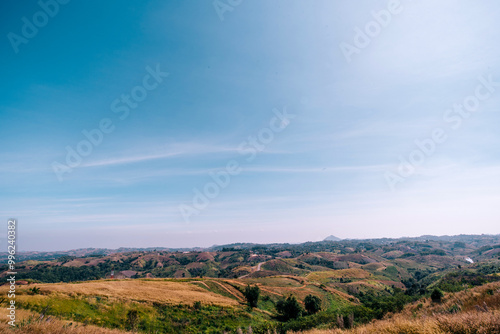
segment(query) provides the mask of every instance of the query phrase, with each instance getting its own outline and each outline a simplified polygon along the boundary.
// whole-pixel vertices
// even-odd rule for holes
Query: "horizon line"
[[[466,234],[444,235],[439,235],[425,234],[417,236],[386,237],[366,238],[338,238],[341,240],[325,240],[329,237],[335,235],[330,235],[321,240],[314,241],[292,242],[257,243],[255,242],[236,242],[225,244],[214,244],[210,246],[203,247],[203,246],[170,247],[162,246],[135,247],[131,246],[121,246],[117,248],[97,247],[78,248],[74,249],[56,250],[39,250],[19,251],[16,253],[31,253],[35,252],[40,253],[49,253],[66,252],[84,250],[92,249],[99,250],[105,250],[116,251],[122,249],[128,249],[143,250],[150,249],[173,250],[190,249],[188,250],[201,249],[208,249],[216,247],[228,246],[236,244],[267,245],[284,245],[288,244],[293,245],[298,245],[308,243],[314,243],[328,241],[334,242],[349,241],[358,241],[371,240],[390,239],[394,240],[405,239],[412,239],[426,237],[448,237],[471,236],[499,236],[500,234],[493,234],[484,233],[480,234]],[[1,255],[9,253],[6,252],[0,252]]]

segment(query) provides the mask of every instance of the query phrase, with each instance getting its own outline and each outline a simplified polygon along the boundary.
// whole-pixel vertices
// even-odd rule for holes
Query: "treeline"
[[[53,267],[40,268],[24,272],[18,272],[16,279],[31,279],[36,281],[48,283],[67,282],[79,281],[94,280],[103,278],[111,272],[111,268],[105,268],[96,266],[68,267],[57,266]]]
[[[41,282],[49,283],[81,281],[102,279],[109,275],[113,269],[115,272],[123,270],[131,270],[131,263],[138,258],[136,257],[131,257],[121,262],[111,261],[108,260],[102,263],[96,265],[75,267],[57,266],[53,266],[46,264],[39,264],[29,270],[19,270],[16,279],[29,279]]]

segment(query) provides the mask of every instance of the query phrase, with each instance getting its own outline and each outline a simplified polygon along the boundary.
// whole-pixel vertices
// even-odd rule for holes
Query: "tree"
[[[434,303],[440,303],[442,299],[443,295],[443,292],[440,290],[436,288],[436,290],[435,288],[431,294],[431,298]]]
[[[201,302],[199,301],[195,301],[193,305],[193,308],[196,310],[201,310],[202,306]]]
[[[295,319],[301,316],[302,312],[303,312],[302,308],[294,296],[289,296],[284,300],[282,299],[277,302],[276,306],[276,310],[283,320],[287,321],[291,319]]]
[[[321,310],[321,300],[319,297],[312,295],[307,295],[304,300],[305,307],[306,311],[310,314],[314,314]]]
[[[257,307],[260,291],[259,287],[257,286],[250,287],[248,284],[243,293],[250,307]]]
[[[204,272],[205,272],[204,268],[189,268],[188,271],[192,277],[203,277]]]

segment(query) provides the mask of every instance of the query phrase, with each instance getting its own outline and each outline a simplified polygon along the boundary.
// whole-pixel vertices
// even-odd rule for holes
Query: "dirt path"
[[[259,287],[261,290],[271,294],[273,294],[277,296],[282,297],[283,295],[279,293],[275,292],[263,287],[260,284]]]
[[[235,291],[232,291],[226,286],[220,282],[216,281],[210,281],[217,284],[230,294],[238,299],[239,301],[243,302],[246,300],[241,296]]]
[[[252,267],[253,271],[252,273],[254,272],[261,271],[261,265],[265,263],[266,261],[262,262],[261,262],[256,266]],[[244,275],[239,277],[239,279],[245,278],[249,276],[251,273]]]

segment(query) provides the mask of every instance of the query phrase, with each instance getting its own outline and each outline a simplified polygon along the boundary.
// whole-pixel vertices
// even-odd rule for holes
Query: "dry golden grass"
[[[310,281],[324,282],[331,278],[360,278],[365,279],[371,277],[370,273],[362,269],[354,268],[350,269],[335,270],[327,271],[314,272],[308,275],[307,278]]]
[[[305,281],[303,278],[297,278],[292,276],[284,275],[278,275],[274,276],[270,276],[261,278],[252,278],[246,279],[242,281],[240,280],[246,286],[247,283],[252,284],[258,284],[263,285],[269,287],[299,287],[304,285]]]
[[[280,275],[278,276],[274,276],[256,279],[234,280],[224,280],[226,281],[244,288],[248,282],[248,284],[255,284],[259,286],[264,295],[268,294],[276,296],[285,297],[292,294],[300,300],[302,300],[309,294],[318,295],[318,289],[322,290],[335,295],[345,300],[354,300],[354,302],[358,301],[350,295],[335,288],[330,286],[322,286],[317,282],[308,282],[308,280],[302,277],[286,275]]]
[[[327,286],[326,286],[322,288],[323,290],[336,295],[346,300],[350,300],[356,303],[360,302],[359,301],[351,295],[337,289]]]
[[[377,263],[373,263],[367,264],[362,266],[362,269],[367,270],[380,271],[385,269],[388,267],[381,262],[375,262]]]
[[[227,292],[239,300],[240,302],[245,303],[246,301],[242,293],[231,285],[225,284],[222,281],[214,280],[210,282],[212,282],[218,285],[222,288]]]
[[[423,303],[417,303],[407,306],[401,313],[380,321],[374,321],[368,324],[351,329],[312,330],[299,333],[307,334],[402,334],[500,334],[500,281],[453,294],[448,294],[440,304],[433,303],[427,300]],[[459,313],[450,313],[453,308]],[[298,333],[293,332],[288,334]]]
[[[0,310],[0,317],[2,320],[0,323],[0,333],[21,334],[123,334],[132,333],[124,331],[108,329],[100,327],[73,322],[59,320],[51,317],[45,317],[40,320],[40,314],[20,309],[16,309],[16,327],[14,328],[7,324],[7,309],[3,306]]]
[[[444,299],[442,304],[434,304],[431,310],[436,313],[445,312],[455,305],[459,306],[462,311],[477,310],[476,305],[483,306],[485,303],[489,308],[496,309],[500,309],[500,282],[495,282],[471,289],[462,291],[454,294],[448,294]]]
[[[41,290],[42,294],[53,293],[71,296],[103,296],[126,300],[156,302],[174,304],[185,304],[192,305],[194,302],[199,301],[204,304],[211,304],[225,306],[229,306],[238,305],[238,302],[232,299],[206,290],[201,287],[185,282],[177,282],[158,279],[160,280],[102,280],[79,283],[36,284]],[[4,294],[8,289],[7,285],[0,287],[0,293]]]
[[[86,263],[80,259],[74,259],[76,260],[69,261],[63,264],[62,266],[67,267],[80,267],[84,265]]]
[[[405,253],[399,250],[393,250],[395,251],[390,251],[382,255],[384,259],[385,258],[395,258],[399,257]]]
[[[369,324],[352,329],[346,330],[339,329],[319,330],[317,329],[304,332],[291,332],[287,334],[389,334],[485,334],[496,334],[500,333],[500,311],[493,311],[491,312],[468,312],[464,313],[443,315],[432,317],[426,317],[410,319],[402,315],[398,315],[390,319],[385,320],[375,321]]]

